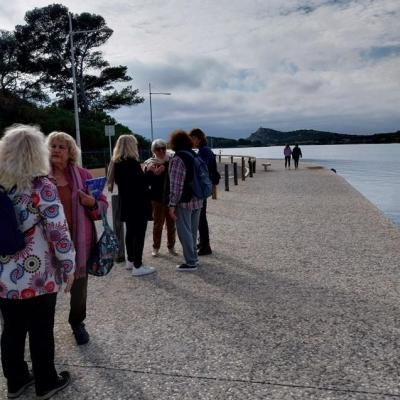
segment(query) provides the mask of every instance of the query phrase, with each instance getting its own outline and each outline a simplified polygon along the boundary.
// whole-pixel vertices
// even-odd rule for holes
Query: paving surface
[[[55,330],[57,366],[59,370],[68,369],[73,375],[73,384],[54,398],[61,399],[369,399],[400,398],[399,373],[400,360],[399,279],[400,255],[400,230],[390,222],[367,200],[340,177],[327,169],[308,169],[303,163],[300,170],[284,171],[281,162],[273,161],[272,169],[266,172],[259,170],[254,176],[225,192],[221,181],[218,201],[210,200],[208,213],[214,255],[201,258],[201,265],[196,273],[179,273],[174,270],[181,258],[167,255],[165,242],[159,258],[151,258],[151,223],[145,250],[145,262],[158,268],[156,275],[133,278],[121,263],[107,277],[90,279],[87,325],[91,338],[90,344],[77,348],[67,323],[68,295],[59,295]],[[0,377],[0,398],[6,398],[5,381]],[[31,389],[24,398],[35,398]]]

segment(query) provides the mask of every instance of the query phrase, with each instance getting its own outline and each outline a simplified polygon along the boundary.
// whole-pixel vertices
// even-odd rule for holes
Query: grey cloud
[[[290,1],[288,4],[289,7],[283,7],[280,12],[280,15],[285,16],[296,14],[305,14],[303,15],[311,14],[322,7],[326,7],[329,6],[339,8],[343,8],[357,2],[354,0],[310,0],[308,1],[302,1],[297,4],[291,5]]]
[[[140,62],[135,62],[130,64],[129,71],[133,75],[135,82],[151,82],[164,90],[172,90],[178,88],[186,89],[209,88],[226,91],[244,91],[255,92],[264,88],[265,84],[257,75],[255,69],[243,68],[236,68],[231,64],[219,62],[211,58],[193,58],[186,60],[179,57],[170,55],[166,63],[150,64],[144,64]]]

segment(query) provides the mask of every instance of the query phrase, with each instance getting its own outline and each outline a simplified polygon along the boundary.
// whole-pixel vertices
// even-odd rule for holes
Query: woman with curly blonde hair
[[[37,397],[47,399],[70,384],[70,375],[66,370],[57,375],[54,363],[54,318],[57,294],[64,280],[66,281],[66,292],[70,291],[74,279],[75,261],[75,253],[63,208],[57,195],[57,189],[48,177],[49,169],[48,150],[45,144],[44,136],[38,128],[25,125],[14,125],[6,130],[0,142],[0,181],[1,189],[9,198],[13,205],[19,229],[23,234],[25,245],[14,254],[2,254],[0,258],[0,308],[3,319],[3,328],[1,342],[1,361],[8,388],[8,398],[18,398],[30,385],[35,384]],[[26,334],[29,334],[29,342],[33,371],[32,375],[24,358]],[[2,224],[6,222],[3,214]],[[2,225],[2,230],[8,228]]]
[[[69,322],[78,345],[86,344],[89,340],[89,335],[85,327],[84,321],[86,317],[87,291],[88,278],[87,271],[87,261],[95,241],[96,234],[93,221],[101,218],[99,207],[107,210],[108,204],[105,196],[101,193],[97,201],[86,189],[86,180],[93,178],[89,171],[79,166],[80,151],[75,141],[69,134],[62,132],[53,132],[48,135],[47,141],[50,152],[51,173],[56,182],[58,193],[64,208],[69,227],[76,251],[76,263],[75,280],[71,290]]]
[[[127,251],[128,259],[127,269],[132,270],[132,275],[137,277],[153,273],[155,270],[153,267],[145,266],[142,261],[145,237],[148,221],[152,219],[152,210],[150,198],[148,178],[142,170],[139,160],[139,156],[136,138],[132,135],[121,135],[118,139],[114,149],[112,160],[114,167],[114,178],[117,186],[121,204],[121,221],[125,222],[126,228],[125,242]]]

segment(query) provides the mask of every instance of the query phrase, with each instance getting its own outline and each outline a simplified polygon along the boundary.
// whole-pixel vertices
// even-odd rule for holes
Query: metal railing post
[[[238,179],[237,166],[237,162],[234,162],[233,165],[234,181],[234,185],[238,185]]]
[[[224,167],[225,177],[225,191],[229,191],[229,165],[227,164],[226,163]]]

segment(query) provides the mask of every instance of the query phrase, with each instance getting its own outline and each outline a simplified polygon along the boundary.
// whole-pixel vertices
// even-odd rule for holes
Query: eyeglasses
[[[156,147],[155,150],[158,151],[156,150],[166,151],[166,147]]]

